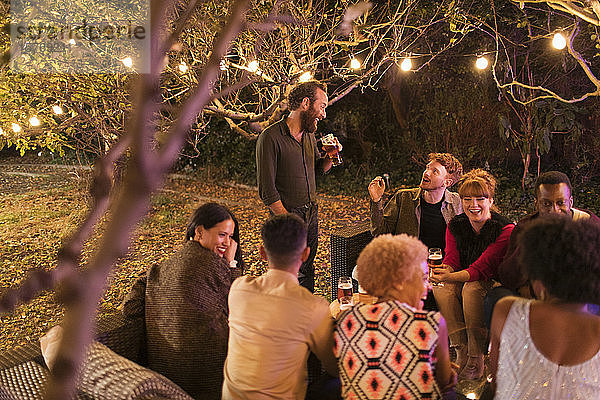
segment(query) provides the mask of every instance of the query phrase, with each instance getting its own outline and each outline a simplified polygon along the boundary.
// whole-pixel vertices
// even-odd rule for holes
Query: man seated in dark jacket
[[[397,190],[385,205],[383,200],[385,185],[383,178],[379,176],[373,179],[369,184],[371,229],[373,236],[390,233],[396,235],[403,233],[417,237],[428,247],[445,249],[445,238],[446,228],[451,219],[462,212],[462,204],[458,194],[449,190],[462,176],[462,165],[454,156],[448,153],[431,153],[420,182],[419,187]],[[425,310],[438,310],[431,292],[425,304]]]
[[[600,223],[600,218],[588,210],[573,208],[572,184],[566,174],[558,171],[549,171],[542,174],[537,178],[534,189],[536,198],[535,202],[536,212],[519,220],[511,235],[505,258],[498,268],[498,276],[502,285],[491,290],[485,300],[485,310],[488,323],[495,304],[501,297],[509,295],[517,295],[528,298],[533,297],[528,278],[525,273],[525,269],[518,261],[519,250],[518,237],[528,223],[541,216],[555,214],[559,214],[568,216],[575,220],[590,218]]]

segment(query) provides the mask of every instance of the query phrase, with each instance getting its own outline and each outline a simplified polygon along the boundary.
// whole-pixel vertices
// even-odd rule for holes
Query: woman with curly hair
[[[455,348],[461,378],[473,380],[480,379],[484,371],[484,355],[487,345],[487,331],[484,318],[483,302],[486,292],[490,289],[498,267],[504,256],[514,224],[497,212],[494,203],[496,180],[492,175],[481,169],[475,169],[465,174],[458,183],[463,212],[452,219],[447,226],[445,256],[441,268],[436,268],[431,281],[444,284],[434,287],[433,292],[441,312],[447,322],[451,346]]]
[[[396,236],[385,234],[377,237],[364,248],[357,261],[357,274],[362,287],[371,295],[379,298],[376,304],[361,304],[341,313],[336,325],[334,353],[338,360],[343,399],[440,399],[443,393],[452,394],[456,376],[450,367],[447,332],[444,320],[438,312],[422,311],[422,299],[427,296],[428,284],[427,248],[417,239],[404,234]]]
[[[587,312],[586,303],[600,304],[600,224],[589,220],[574,221],[567,217],[552,216],[539,218],[530,224],[518,238],[521,249],[520,259],[527,271],[537,300],[512,297],[505,297],[499,301],[494,309],[491,328],[491,350],[490,354],[492,374],[497,382],[496,399],[600,399],[600,317]]]

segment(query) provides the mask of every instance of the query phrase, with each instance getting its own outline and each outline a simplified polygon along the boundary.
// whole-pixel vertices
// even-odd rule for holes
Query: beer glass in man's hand
[[[321,141],[323,148],[323,150],[327,153],[328,157],[332,160],[333,166],[340,166],[343,162],[342,158],[340,154],[339,141],[335,138],[333,134],[329,134],[322,137]]]
[[[444,286],[444,282],[434,282],[430,279],[434,276],[434,270],[442,265],[443,258],[442,254],[442,250],[439,248],[430,248],[428,258],[429,274],[429,278],[431,286],[435,286],[439,287]]]
[[[343,276],[339,278],[338,285],[338,299],[342,298],[343,297],[352,297],[353,293],[353,290],[352,277]]]

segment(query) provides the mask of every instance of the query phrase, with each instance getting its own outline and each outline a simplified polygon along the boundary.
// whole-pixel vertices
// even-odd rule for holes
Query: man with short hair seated
[[[528,224],[541,216],[556,214],[568,216],[575,221],[588,218],[600,223],[600,219],[593,212],[583,209],[577,209],[573,207],[572,185],[567,175],[558,171],[548,171],[538,176],[534,187],[536,212],[525,217],[520,220],[511,234],[509,245],[504,259],[498,268],[498,276],[502,286],[494,288],[489,292],[485,300],[485,311],[488,328],[495,303],[501,298],[510,295],[517,295],[532,299],[533,295],[525,269],[519,262],[519,256],[520,250],[518,242],[518,236]]]
[[[231,286],[229,297],[229,325],[230,329],[228,353],[224,369],[223,399],[304,399],[307,391],[307,361],[310,351],[316,354],[327,372],[337,376],[336,360],[333,353],[333,320],[330,315],[327,301],[312,294],[298,283],[298,270],[311,251],[306,245],[307,235],[305,223],[297,216],[289,214],[275,216],[266,221],[261,231],[263,243],[260,248],[261,257],[268,262],[268,272],[259,277],[244,276],[237,279]]]

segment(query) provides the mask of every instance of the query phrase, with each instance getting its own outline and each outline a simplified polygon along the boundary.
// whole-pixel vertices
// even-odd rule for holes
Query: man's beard
[[[302,111],[300,115],[301,129],[304,132],[313,133],[317,130],[317,126],[315,120],[317,117],[316,113],[312,110],[312,106],[308,111]]]

